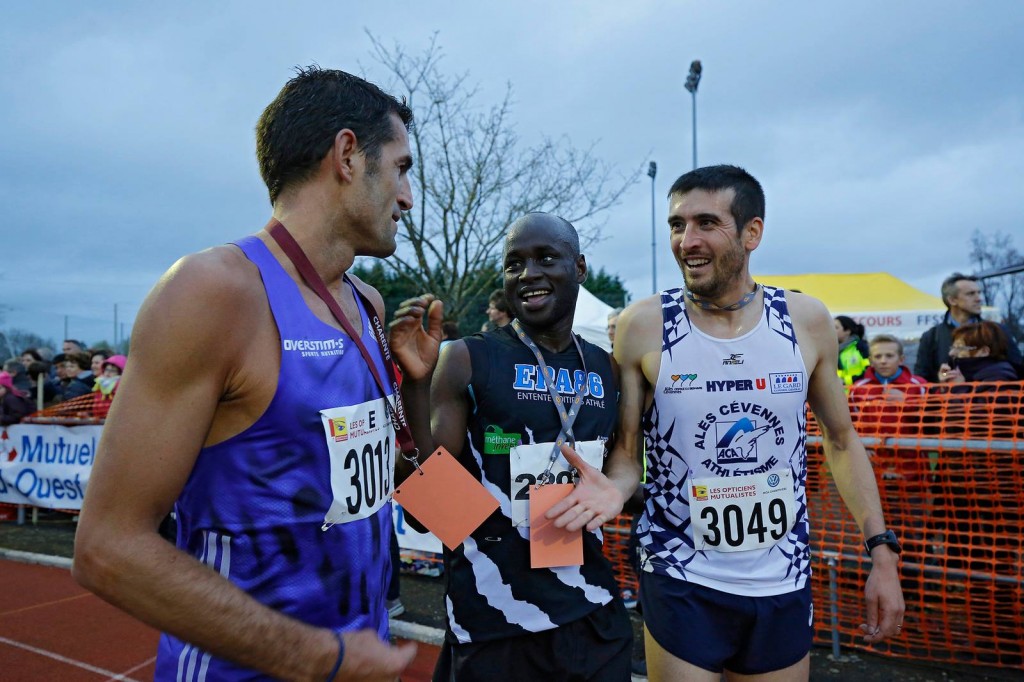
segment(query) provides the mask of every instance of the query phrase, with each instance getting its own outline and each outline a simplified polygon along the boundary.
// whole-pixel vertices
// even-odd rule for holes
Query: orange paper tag
[[[420,468],[406,479],[394,492],[394,499],[442,542],[450,550],[455,549],[499,507],[499,501],[455,459],[445,448],[441,447],[420,463]]]
[[[529,490],[530,510],[530,551],[532,568],[542,568],[583,565],[583,553],[582,529],[572,532],[554,526],[554,519],[547,519],[544,515],[546,511],[573,491],[574,484],[549,484],[538,487],[531,485]]]

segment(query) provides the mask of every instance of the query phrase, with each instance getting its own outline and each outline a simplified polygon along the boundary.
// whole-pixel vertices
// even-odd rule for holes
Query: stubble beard
[[[737,241],[735,248],[719,256],[712,259],[712,272],[709,278],[698,281],[691,277],[684,265],[680,262],[680,268],[684,277],[686,288],[694,294],[703,298],[710,299],[716,298],[720,295],[741,275],[745,251]]]

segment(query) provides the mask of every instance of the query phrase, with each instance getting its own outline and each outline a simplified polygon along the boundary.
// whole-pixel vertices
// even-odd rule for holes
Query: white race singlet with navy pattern
[[[685,308],[682,288],[662,292],[663,339],[660,370],[651,407],[644,416],[647,465],[644,512],[638,528],[643,569],[733,594],[759,597],[801,590],[810,575],[808,524],[806,502],[806,401],[808,377],[782,290],[765,286],[763,319],[753,330],[735,339],[717,339],[692,326]]]

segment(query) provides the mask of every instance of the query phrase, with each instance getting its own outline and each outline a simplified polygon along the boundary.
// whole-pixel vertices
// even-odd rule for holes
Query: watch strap
[[[869,555],[875,547],[883,544],[887,545],[897,554],[901,554],[902,548],[894,532],[890,529],[880,534],[868,538],[865,542],[865,547]]]

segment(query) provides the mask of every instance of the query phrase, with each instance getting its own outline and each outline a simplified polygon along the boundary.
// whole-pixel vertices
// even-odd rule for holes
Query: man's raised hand
[[[425,294],[418,297],[407,299],[401,303],[389,328],[389,343],[395,359],[402,371],[405,379],[416,381],[430,377],[436,364],[442,333],[443,303],[431,294]]]

